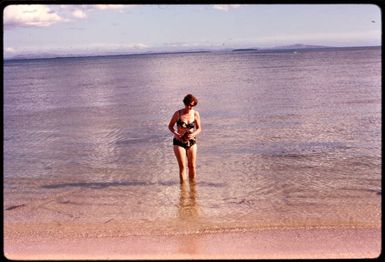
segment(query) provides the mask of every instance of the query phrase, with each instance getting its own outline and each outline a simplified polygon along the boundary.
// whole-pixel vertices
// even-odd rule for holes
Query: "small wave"
[[[340,190],[349,191],[357,191],[366,192],[375,193],[377,195],[382,195],[382,191],[381,189],[377,189],[361,188],[354,188],[342,187],[344,188],[340,188]]]
[[[366,228],[370,228],[370,226],[364,225],[341,224],[319,225],[265,225],[256,226],[258,225],[219,225],[213,225],[211,226],[205,225],[198,228],[186,228],[182,229],[170,228],[165,229],[153,228],[147,228],[147,230],[139,230],[125,233],[126,235],[135,236],[182,236],[210,234],[233,233],[246,233],[259,232],[269,230],[311,230],[334,229],[349,229]]]
[[[141,143],[147,140],[146,138],[139,138],[134,137],[130,138],[126,138],[119,140],[116,141],[116,144],[119,145],[127,145],[132,144]]]
[[[226,184],[225,183],[221,183],[207,182],[198,182],[197,185],[205,187],[210,187],[221,188],[226,186]]]
[[[379,99],[362,99],[360,100],[355,100],[347,101],[344,103],[349,104],[369,104],[376,103],[380,104],[381,102],[381,100]]]
[[[64,188],[69,187],[90,188],[98,188],[98,189],[111,187],[130,186],[144,186],[153,185],[155,184],[150,182],[144,181],[127,181],[123,182],[88,182],[68,183],[56,184],[46,185],[42,186],[42,188],[51,189]]]

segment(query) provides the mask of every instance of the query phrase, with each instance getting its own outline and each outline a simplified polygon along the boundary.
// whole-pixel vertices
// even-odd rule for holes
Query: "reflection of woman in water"
[[[179,168],[179,172],[181,183],[187,179],[186,168],[186,163],[188,164],[189,172],[189,178],[191,179],[195,178],[196,174],[196,160],[197,150],[196,137],[201,131],[201,125],[199,113],[192,108],[197,105],[198,101],[193,95],[189,94],[184,97],[183,102],[185,106],[183,109],[176,111],[172,117],[168,126],[169,129],[174,135],[173,143],[174,147],[174,152],[178,162]],[[177,130],[175,132],[174,128],[175,122],[177,126]],[[187,161],[185,160],[187,155]]]
[[[198,196],[195,186],[196,186],[195,180],[190,180],[190,183],[180,183],[180,192],[178,208],[178,216],[179,220],[177,225],[186,232],[199,232],[201,225],[199,220],[200,210],[199,205],[197,200]],[[181,253],[194,255],[198,250],[199,244],[196,238],[192,237],[181,238],[181,241],[178,241],[179,246],[178,251]]]
[[[196,185],[195,181],[190,181],[189,185],[189,189],[186,183],[181,183],[180,191],[180,195],[178,209],[179,218],[183,220],[187,219],[187,220],[191,219],[190,220],[195,218],[199,216],[199,209],[197,201],[197,194],[195,186]]]

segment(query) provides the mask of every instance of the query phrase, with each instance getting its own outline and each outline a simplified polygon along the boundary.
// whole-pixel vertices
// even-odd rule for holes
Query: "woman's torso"
[[[191,110],[187,113],[183,113],[183,109],[178,111],[178,118],[176,123],[177,125],[177,132],[182,135],[186,133],[186,132],[190,132],[191,133],[195,127],[195,111],[193,110]]]

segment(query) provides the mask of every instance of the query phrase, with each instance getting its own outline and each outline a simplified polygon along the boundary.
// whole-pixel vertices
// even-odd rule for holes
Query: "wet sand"
[[[269,259],[336,258],[374,258],[380,255],[381,245],[381,230],[376,228],[288,228],[262,229],[249,232],[215,232],[180,235],[130,235],[124,234],[124,226],[120,225],[121,235],[111,228],[109,232],[102,232],[97,229],[97,225],[84,224],[76,227],[68,225],[65,230],[62,225],[25,224],[9,223],[5,226],[4,249],[5,256],[9,259],[25,260],[64,259],[200,259]]]

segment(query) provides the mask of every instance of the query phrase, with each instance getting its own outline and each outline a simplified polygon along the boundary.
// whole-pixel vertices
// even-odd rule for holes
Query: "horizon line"
[[[105,57],[130,56],[157,55],[199,53],[231,52],[253,52],[260,53],[281,52],[308,51],[322,50],[333,49],[345,49],[368,48],[381,48],[383,45],[341,46],[329,46],[317,45],[295,44],[290,45],[280,46],[275,47],[261,48],[254,47],[256,48],[225,48],[219,49],[201,48],[185,50],[165,51],[160,51],[152,50],[154,51],[133,52],[133,51],[125,53],[124,51],[118,52],[120,51],[101,51],[100,54],[67,54],[59,55],[53,53],[39,56],[39,54],[33,54],[17,55],[13,57],[9,57],[7,58],[3,57],[3,61],[41,60],[50,59],[80,58]]]

